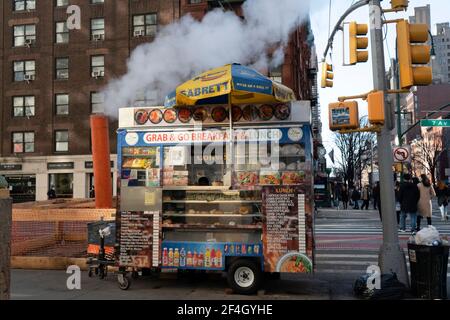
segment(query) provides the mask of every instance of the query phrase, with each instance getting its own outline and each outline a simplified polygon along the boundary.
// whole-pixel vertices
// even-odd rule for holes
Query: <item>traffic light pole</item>
[[[379,256],[379,264],[382,273],[386,273],[395,272],[402,283],[409,286],[409,278],[407,272],[405,256],[399,244],[395,206],[394,185],[392,171],[393,161],[391,141],[391,137],[389,127],[393,121],[390,110],[389,104],[385,102],[385,110],[386,122],[377,136],[379,158],[379,170],[381,194],[381,207],[383,230],[383,243],[380,249]],[[382,14],[380,0],[370,0],[370,20],[373,73],[374,90],[380,90],[386,92],[384,98],[386,101],[386,94],[387,87],[385,69]]]

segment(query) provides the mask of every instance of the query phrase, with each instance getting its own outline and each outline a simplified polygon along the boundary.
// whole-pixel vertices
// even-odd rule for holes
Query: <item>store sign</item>
[[[22,165],[20,164],[0,164],[0,171],[21,171],[22,169]]]
[[[225,142],[229,141],[229,131],[210,130],[210,131],[161,132],[149,132],[144,135],[143,139],[145,144],[168,143],[184,143],[207,142],[211,143],[218,142]],[[234,139],[237,141],[279,141],[282,137],[282,132],[278,129],[265,129],[257,130],[252,129],[248,130],[236,130]]]
[[[85,161],[85,169],[93,169],[93,161]],[[111,168],[114,168],[114,161],[112,161],[110,162]]]
[[[47,166],[48,170],[53,170],[70,169],[74,169],[74,162],[62,162],[58,163],[48,163]]]

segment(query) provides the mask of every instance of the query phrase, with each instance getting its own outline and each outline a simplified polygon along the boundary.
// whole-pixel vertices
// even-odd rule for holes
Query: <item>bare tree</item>
[[[423,168],[431,175],[432,183],[435,184],[436,182],[436,172],[438,164],[439,158],[445,149],[443,143],[442,134],[430,134],[430,135],[417,141],[414,145],[414,149],[413,153],[412,160],[417,166],[417,164]]]
[[[356,181],[361,180],[362,172],[370,163],[370,157],[363,156],[371,153],[371,148],[374,143],[375,138],[375,134],[371,132],[354,132],[356,133],[343,134],[335,133],[334,140],[336,147],[340,152],[341,156],[336,161],[337,166],[335,169],[336,175],[342,178],[347,183],[351,185]]]

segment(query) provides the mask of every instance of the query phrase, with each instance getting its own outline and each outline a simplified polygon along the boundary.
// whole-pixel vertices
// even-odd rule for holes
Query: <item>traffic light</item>
[[[333,69],[332,65],[328,64],[325,62],[322,63],[322,68],[321,87],[324,88],[329,87],[333,87],[333,80],[334,78]]]
[[[358,24],[355,22],[351,22],[349,25],[349,29],[350,37],[349,35],[350,53],[349,51],[350,57],[350,64],[353,65],[362,62],[368,62],[368,51],[359,49],[367,49],[368,45],[368,39],[367,35],[368,31],[368,24]]]
[[[330,130],[334,131],[344,129],[355,129],[359,128],[359,120],[358,105],[357,101],[347,101],[334,103],[329,104],[329,118]]]
[[[368,94],[367,98],[368,104],[368,120],[370,124],[377,125],[383,125],[385,121],[384,108],[384,92],[382,91],[378,91]]]
[[[394,9],[406,9],[408,7],[409,1],[407,0],[391,0],[391,8]]]
[[[408,89],[413,86],[424,86],[432,83],[432,69],[428,66],[414,66],[417,65],[425,65],[429,63],[431,55],[430,53],[431,49],[429,45],[422,45],[428,41],[428,26],[425,24],[409,24],[406,20],[397,21],[397,39],[398,61],[400,72],[400,87],[403,89]]]

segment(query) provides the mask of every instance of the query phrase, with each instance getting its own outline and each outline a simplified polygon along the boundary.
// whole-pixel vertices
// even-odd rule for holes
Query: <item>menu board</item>
[[[120,244],[119,259],[119,265],[124,267],[148,268],[159,265],[159,222],[160,224],[159,214],[152,212],[121,212],[118,218],[120,226],[118,235]]]
[[[306,273],[312,272],[312,261],[307,255],[307,247],[306,240],[307,232],[305,206],[305,194],[300,188],[296,187],[283,186],[277,187],[263,187],[263,213],[266,219],[263,236],[265,264],[265,270],[269,272],[282,272],[293,273],[297,272]]]

